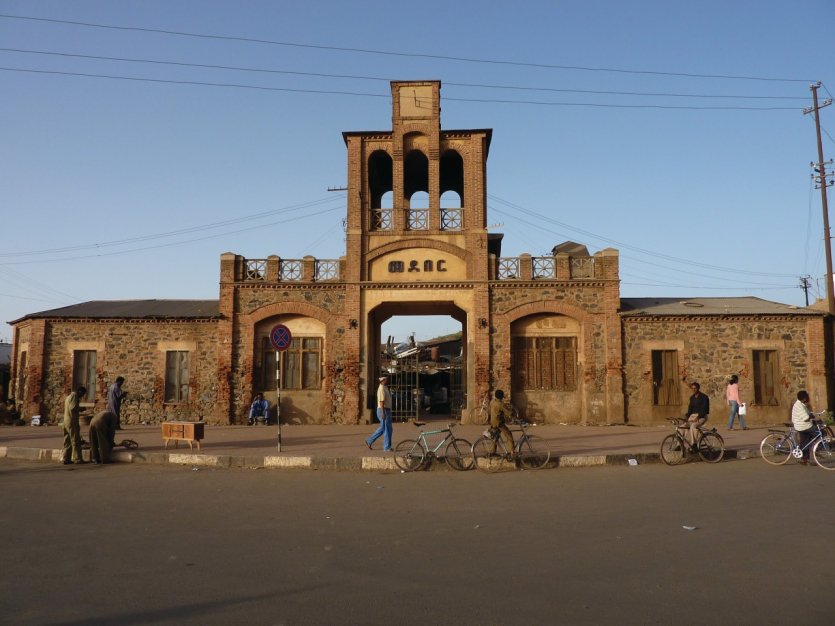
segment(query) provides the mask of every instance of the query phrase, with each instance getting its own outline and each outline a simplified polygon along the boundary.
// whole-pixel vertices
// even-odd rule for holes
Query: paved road
[[[479,473],[368,474],[355,472],[271,472],[263,470],[219,470],[156,466],[65,467],[0,461],[1,510],[0,622],[12,624],[544,624],[719,624],[832,624],[830,597],[835,584],[828,555],[833,523],[833,472],[797,465],[775,468],[753,460],[712,465],[609,467],[486,475]]]

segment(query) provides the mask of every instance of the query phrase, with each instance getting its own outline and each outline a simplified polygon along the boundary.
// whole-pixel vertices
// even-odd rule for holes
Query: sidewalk
[[[281,425],[282,445],[278,452],[277,426],[206,425],[201,448],[190,450],[188,443],[182,442],[175,449],[173,441],[165,450],[159,424],[149,425],[129,425],[116,433],[116,442],[130,438],[139,444],[138,450],[115,449],[112,460],[116,462],[148,463],[241,468],[293,468],[347,470],[398,470],[390,453],[382,453],[382,438],[375,443],[375,450],[369,451],[363,441],[375,430],[375,425]],[[552,453],[550,467],[568,467],[625,464],[634,458],[639,464],[660,462],[659,451],[660,441],[672,430],[670,426],[577,426],[543,425],[530,427],[529,433],[547,441]],[[62,428],[54,424],[39,427],[25,426],[0,426],[0,458],[52,462],[61,461]],[[713,423],[725,440],[726,458],[748,458],[758,455],[758,444],[768,431],[766,426],[732,431]],[[464,425],[455,427],[455,436],[474,442],[486,428],[482,425]],[[416,437],[419,429],[410,423],[395,423],[393,438],[394,444],[403,439]],[[446,427],[446,421],[428,422],[425,431]],[[446,465],[435,463],[431,469],[445,469]],[[82,437],[88,439],[87,428],[82,425]]]

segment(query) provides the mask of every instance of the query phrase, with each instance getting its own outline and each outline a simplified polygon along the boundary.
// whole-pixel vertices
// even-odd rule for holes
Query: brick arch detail
[[[243,406],[249,406],[252,400],[251,392],[253,383],[252,374],[254,366],[255,338],[255,328],[258,323],[271,317],[282,315],[299,315],[313,318],[325,323],[325,345],[327,350],[331,346],[335,345],[337,328],[341,321],[341,316],[335,315],[317,306],[301,302],[283,302],[267,304],[247,314],[240,314],[236,324],[241,335],[242,345],[250,347],[239,356],[245,373],[244,380],[245,387],[248,391],[243,400]],[[323,415],[327,414],[332,402],[333,389],[331,380],[322,387],[321,411]]]
[[[412,123],[405,124],[400,127],[401,131],[400,133],[401,141],[410,135],[419,135],[431,140],[431,135],[427,132],[425,124],[412,122]]]
[[[582,352],[586,355],[593,355],[592,333],[588,332],[588,327],[594,317],[581,308],[566,303],[551,301],[540,301],[519,305],[502,314],[495,314],[492,321],[496,334],[502,337],[504,345],[510,346],[510,328],[512,323],[517,320],[532,315],[546,313],[566,315],[580,321],[581,331]],[[511,349],[501,351],[497,357],[498,361],[494,370],[500,372],[510,372],[512,367],[511,358]],[[507,380],[493,381],[498,385],[511,389],[513,384],[508,374]]]
[[[247,314],[240,315],[241,321],[253,325],[270,317],[281,315],[296,314],[314,318],[324,323],[328,327],[335,321],[336,316],[326,310],[311,304],[303,302],[289,302],[273,303],[265,305]]]
[[[392,242],[379,247],[367,254],[365,258],[366,264],[385,254],[399,250],[406,249],[411,249],[417,247],[430,248],[449,253],[467,262],[470,260],[471,253],[457,246],[445,242],[429,239],[410,239]]]
[[[508,325],[517,320],[532,315],[545,313],[560,314],[577,319],[583,324],[587,323],[592,317],[588,312],[581,308],[567,303],[554,301],[539,301],[519,305],[502,314],[496,314],[495,320],[505,319]]]

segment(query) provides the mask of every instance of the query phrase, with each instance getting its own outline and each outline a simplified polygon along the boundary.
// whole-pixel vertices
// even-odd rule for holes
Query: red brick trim
[[[457,246],[441,241],[430,239],[415,239],[407,238],[402,240],[389,243],[379,247],[369,252],[365,256],[365,261],[368,263],[381,256],[388,253],[400,250],[417,248],[417,247],[434,249],[451,254],[468,262],[472,254]]]

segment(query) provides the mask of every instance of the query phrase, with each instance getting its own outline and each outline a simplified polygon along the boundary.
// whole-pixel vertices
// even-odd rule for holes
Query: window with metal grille
[[[318,337],[294,337],[289,348],[280,353],[281,377],[281,388],[289,390],[314,389],[321,389],[321,353],[322,339]],[[275,352],[268,338],[264,338],[262,342],[261,369],[261,390],[275,390],[276,370]]]
[[[172,403],[183,403],[188,401],[189,397],[189,351],[166,351],[166,358],[165,381],[165,402]]]
[[[652,364],[653,398],[653,404],[659,406],[676,406],[681,404],[680,390],[678,380],[678,359],[676,350],[653,350],[651,354]]]
[[[83,385],[87,390],[86,395],[79,400],[82,402],[95,402],[96,396],[97,379],[96,374],[96,357],[97,355],[95,350],[77,350],[73,352],[73,374],[72,389],[74,390]]]
[[[757,404],[768,405],[778,405],[777,393],[778,369],[778,354],[776,350],[756,350],[752,351],[753,363],[754,402]]]
[[[514,388],[524,390],[541,390],[574,391],[577,387],[577,341],[576,337],[514,337],[512,358],[514,375]]]

